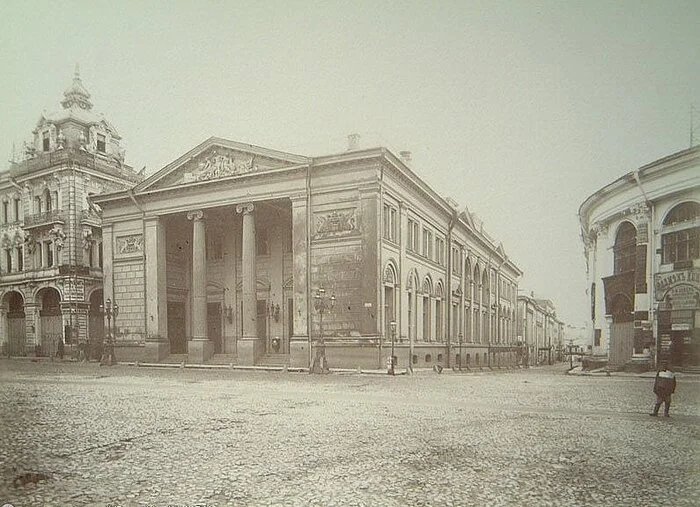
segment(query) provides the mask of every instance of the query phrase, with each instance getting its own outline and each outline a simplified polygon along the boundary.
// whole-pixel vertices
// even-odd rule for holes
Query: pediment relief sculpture
[[[232,176],[236,176],[259,171],[260,169],[257,164],[255,155],[229,151],[214,150],[205,157],[201,159],[193,166],[181,173],[177,183],[186,183],[211,180]]]

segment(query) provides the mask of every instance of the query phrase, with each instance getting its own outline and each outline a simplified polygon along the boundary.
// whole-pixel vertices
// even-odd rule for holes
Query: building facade
[[[537,298],[532,294],[528,296],[522,295],[517,296],[517,331],[518,341],[523,347],[523,365],[533,366],[547,364],[562,360],[565,346],[564,325],[556,316],[556,310],[552,300]]]
[[[619,366],[632,361],[657,365],[667,360],[674,367],[700,364],[700,147],[696,146],[654,162],[629,173],[599,190],[584,201],[579,210],[586,260],[594,335],[593,352],[607,354],[610,364]]]
[[[222,361],[244,365],[281,363],[309,368],[320,354],[331,367],[383,367],[392,352],[398,367],[513,365],[515,361],[516,294],[521,271],[467,210],[460,211],[455,203],[439,196],[413,172],[407,152],[400,158],[384,148],[359,149],[354,136],[346,152],[312,158],[212,137],[131,189],[108,193],[92,199],[103,211],[104,293],[121,307],[116,329],[116,356],[161,361],[174,358],[193,362]]]
[[[99,308],[103,301],[102,282],[103,253],[100,214],[86,198],[90,195],[131,187],[141,179],[124,162],[124,154],[117,131],[102,115],[93,111],[90,98],[77,70],[72,85],[65,91],[60,112],[48,115],[42,114],[33,132],[33,140],[25,146],[22,161],[13,160],[8,170],[0,172],[0,341],[5,355],[54,355],[61,344],[73,348],[79,344],[89,344],[94,355],[99,354],[103,333],[103,318]]]

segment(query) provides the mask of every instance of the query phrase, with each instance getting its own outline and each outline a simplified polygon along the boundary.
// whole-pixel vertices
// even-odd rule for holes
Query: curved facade
[[[593,328],[594,353],[607,355],[611,365],[621,366],[629,362],[645,362],[657,365],[667,361],[675,367],[700,365],[700,147],[696,146],[661,159],[625,175],[591,195],[580,207],[579,212],[586,259]]]

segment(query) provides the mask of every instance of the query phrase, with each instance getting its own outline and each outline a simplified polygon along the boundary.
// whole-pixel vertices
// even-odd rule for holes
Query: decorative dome
[[[83,85],[80,76],[78,63],[76,66],[72,85],[63,93],[65,98],[61,103],[64,109],[72,108],[75,106],[85,110],[91,110],[93,105],[90,101],[90,94]]]

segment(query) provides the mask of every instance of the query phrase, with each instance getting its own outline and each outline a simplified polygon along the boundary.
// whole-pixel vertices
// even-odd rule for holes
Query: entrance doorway
[[[41,304],[41,308],[39,313],[40,319],[40,346],[37,351],[38,355],[54,357],[59,351],[59,342],[63,345],[63,321],[60,306],[60,296],[57,290],[52,288],[47,288],[39,293]]]
[[[214,346],[214,354],[219,354],[224,353],[222,341],[222,316],[221,303],[217,302],[215,303],[207,303],[207,336]]]
[[[21,295],[17,292],[11,292],[6,295],[7,312],[7,331],[8,341],[6,353],[11,356],[22,356],[26,355],[25,345],[26,337],[26,330],[24,306],[24,301]]]
[[[102,310],[103,290],[97,290],[90,295],[88,338],[89,350],[89,359],[98,360],[102,357],[102,352],[104,340],[104,316]]]
[[[167,307],[167,320],[168,338],[170,346],[170,354],[187,354],[187,343],[185,327],[186,323],[185,318],[185,304],[182,302],[168,302]]]

